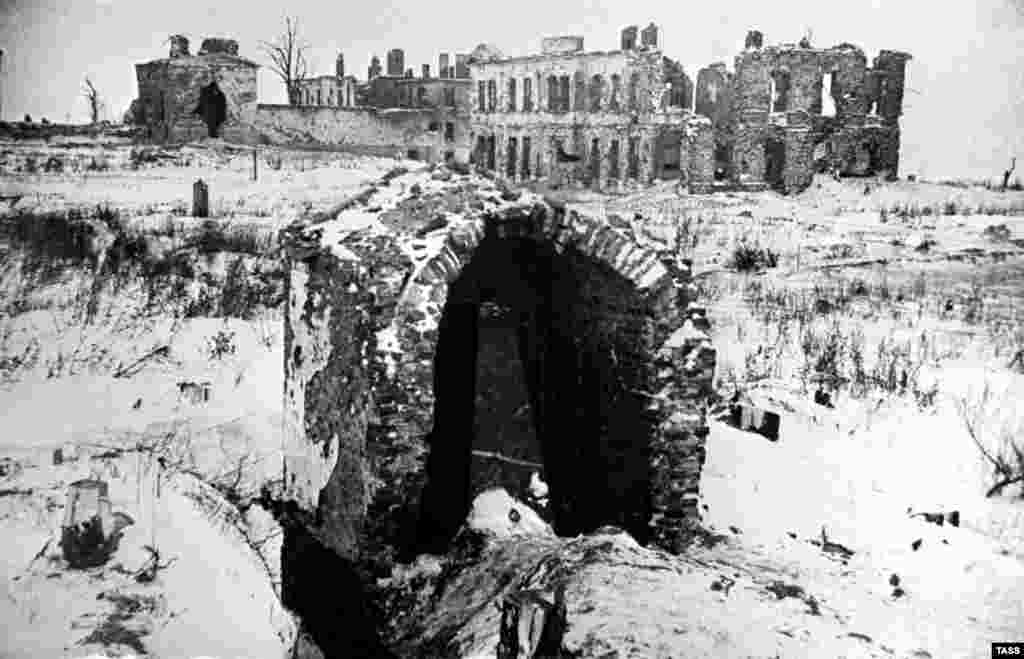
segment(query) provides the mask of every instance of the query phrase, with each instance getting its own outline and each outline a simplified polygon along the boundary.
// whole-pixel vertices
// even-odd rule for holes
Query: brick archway
[[[446,370],[434,368],[439,352],[458,350],[459,340],[449,340],[445,349],[438,340],[455,317],[448,306],[452,289],[471,272],[476,254],[505,245],[536,245],[548,263],[592,270],[616,286],[636,309],[632,330],[642,336],[642,355],[630,384],[629,404],[649,431],[643,439],[644,502],[619,511],[612,502],[608,519],[590,509],[589,523],[616,523],[666,548],[675,548],[698,517],[696,495],[706,433],[702,402],[710,388],[715,354],[701,329],[706,323],[702,310],[687,307],[692,296],[688,270],[662,258],[610,224],[537,199],[531,203],[506,204],[454,223],[428,237],[372,235],[351,236],[329,250],[293,241],[285,346],[285,491],[324,543],[342,555],[355,556],[368,546],[405,548],[417,543],[415,532],[430,509],[430,454],[437,460],[439,412],[436,387]],[[461,493],[440,528],[443,537],[452,534],[465,513],[466,496]],[[589,292],[574,304],[596,298]],[[473,414],[462,400],[461,414]],[[608,315],[617,304],[607,303]]]

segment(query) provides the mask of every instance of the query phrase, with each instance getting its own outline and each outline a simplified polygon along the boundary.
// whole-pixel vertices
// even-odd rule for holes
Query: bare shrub
[[[744,241],[734,248],[731,259],[731,266],[739,272],[748,272],[777,267],[778,256],[770,250],[755,244]]]
[[[1007,405],[1014,406],[1016,401],[997,400],[991,384],[987,381],[978,395],[967,394],[956,398],[954,403],[968,433],[990,470],[986,497],[993,497],[1002,493],[1007,487],[1024,482],[1024,439],[1021,435],[1018,421],[1014,421],[1016,426],[999,421],[992,408]],[[1024,487],[1018,496],[1024,499]]]

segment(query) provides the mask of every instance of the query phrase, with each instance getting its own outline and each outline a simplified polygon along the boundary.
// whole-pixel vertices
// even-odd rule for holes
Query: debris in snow
[[[502,488],[495,488],[481,493],[474,500],[467,522],[468,528],[501,538],[526,535],[553,535],[552,529],[529,507],[513,498]],[[519,520],[513,521],[512,511],[517,514]]]
[[[921,540],[923,539],[917,539],[911,543],[911,548],[912,546],[913,551],[917,551],[921,546],[923,541]]]

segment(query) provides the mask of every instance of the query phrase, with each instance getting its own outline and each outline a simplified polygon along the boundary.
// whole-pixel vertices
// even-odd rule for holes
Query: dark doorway
[[[463,522],[475,492],[487,486],[523,484],[535,467],[489,466],[477,460],[480,447],[529,463],[537,463],[549,488],[548,515],[558,535],[576,535],[611,523],[628,530],[639,542],[646,542],[650,515],[649,441],[655,430],[654,421],[645,413],[644,383],[653,377],[644,342],[647,304],[625,277],[571,248],[559,255],[552,245],[523,238],[499,238],[492,224],[469,263],[450,288],[440,323],[434,363],[434,426],[427,440],[430,445],[418,533],[420,551],[442,552]]]
[[[601,155],[600,140],[597,138],[593,138],[590,146],[589,177],[589,181],[596,186],[600,184]]]
[[[226,98],[215,81],[200,89],[199,102],[193,114],[200,116],[208,128],[208,136],[212,138],[219,137],[220,129],[226,118]]]
[[[724,142],[719,142],[715,144],[714,157],[714,164],[713,177],[715,181],[724,181],[728,179],[731,168],[732,151],[729,145]]]
[[[658,176],[664,180],[678,179],[681,171],[681,147],[682,133],[671,131],[660,136],[657,144]]]
[[[509,179],[514,179],[516,174],[516,169],[518,154],[518,139],[515,137],[510,137],[507,144],[506,175]]]
[[[765,172],[764,176],[765,182],[775,189],[780,190],[784,189],[785,145],[781,140],[771,138],[766,140],[764,144]]]
[[[628,178],[635,180],[639,179],[639,138],[631,137],[628,140],[627,165],[628,170],[627,174]]]
[[[490,171],[495,171],[496,167],[496,139],[494,135],[486,137],[486,169]]]
[[[530,178],[531,174],[531,138],[527,136],[522,138],[522,153],[521,176],[524,180]]]

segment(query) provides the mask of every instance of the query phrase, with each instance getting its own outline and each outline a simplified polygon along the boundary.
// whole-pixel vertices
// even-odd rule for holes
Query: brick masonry
[[[488,180],[466,176],[439,183],[410,202],[408,191],[379,212],[380,224],[338,233],[351,213],[366,215],[362,205],[321,224],[296,225],[286,232],[290,270],[285,336],[285,497],[299,505],[307,526],[343,557],[396,552],[411,543],[425,489],[430,487],[426,466],[432,449],[427,440],[434,424],[434,361],[442,315],[451,285],[458,280],[485,238],[500,250],[505,241],[530,241],[547,246],[574,268],[587,268],[598,281],[615,281],[624,298],[608,300],[590,310],[594,345],[634,346],[618,357],[631,365],[627,370],[637,411],[634,427],[651,431],[641,438],[605,433],[589,441],[584,458],[590,467],[604,472],[590,479],[594,483],[648,482],[650,507],[607,500],[608,511],[588,509],[593,522],[618,523],[668,549],[678,550],[699,518],[697,499],[706,433],[703,399],[710,391],[715,360],[702,311],[692,307],[688,266],[642,248],[625,232],[533,195],[506,194],[504,200]],[[424,235],[423,226],[409,220],[424,206],[434,202],[446,205],[447,225]],[[429,186],[410,173],[372,191],[363,199],[371,208],[396,187]],[[564,451],[551,453],[564,463]]]

